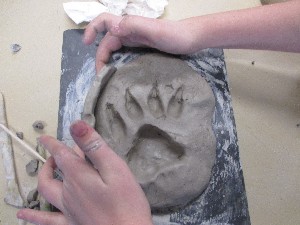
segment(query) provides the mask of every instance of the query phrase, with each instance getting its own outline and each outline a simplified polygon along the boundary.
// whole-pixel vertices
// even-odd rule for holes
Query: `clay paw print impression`
[[[119,69],[103,84],[97,86],[102,90],[91,92],[100,93],[91,101],[95,103],[94,117],[95,121],[95,128],[117,154],[125,160],[143,189],[153,210],[167,210],[184,206],[200,195],[208,185],[215,158],[216,140],[212,130],[212,120],[215,103],[214,95],[206,81],[183,61],[172,56],[155,53],[144,55]],[[89,118],[91,113],[86,110],[82,118]],[[92,98],[89,94],[87,98]]]

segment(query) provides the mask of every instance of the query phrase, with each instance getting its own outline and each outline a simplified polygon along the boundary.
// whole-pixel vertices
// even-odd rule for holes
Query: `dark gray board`
[[[242,225],[250,225],[250,220],[242,169],[240,163],[236,129],[231,102],[231,98],[228,86],[226,68],[222,49],[206,49],[196,54],[188,56],[181,56],[180,58],[185,61],[195,70],[206,79],[213,91],[216,99],[216,107],[213,124],[213,128],[217,139],[217,146],[216,161],[214,165],[210,182],[206,190],[194,201],[183,209],[179,210],[168,215],[168,222],[164,219],[155,223],[167,225],[169,224],[202,225],[214,224],[223,225],[227,224]],[[90,85],[96,72],[94,68],[96,45],[86,46],[81,42],[83,30],[68,30],[64,32],[62,53],[61,74],[60,99],[58,119],[58,138],[69,144],[73,143],[66,131],[70,123],[75,119],[79,119],[87,89]],[[123,49],[113,55],[111,62],[119,67],[149,50],[141,50]],[[78,90],[83,91],[78,93]]]

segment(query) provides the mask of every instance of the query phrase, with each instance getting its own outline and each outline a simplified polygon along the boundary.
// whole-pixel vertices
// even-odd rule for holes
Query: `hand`
[[[98,48],[96,56],[96,68],[98,72],[106,62],[107,63],[112,52],[120,49],[122,45],[134,47],[146,46],[170,53],[177,54],[190,54],[206,48],[234,48],[288,51],[293,52],[300,52],[300,31],[299,26],[300,16],[299,12],[300,8],[300,0],[295,0],[276,4],[240,10],[219,13],[189,18],[178,21],[173,21],[158,19],[153,19],[136,16],[130,16],[120,17],[105,13],[97,17],[87,26],[83,40],[85,44],[91,44],[95,39],[98,32],[108,31],[106,35],[101,42]]]
[[[99,45],[96,55],[96,68],[98,72],[106,62],[107,63],[112,52],[120,49],[122,45],[132,47],[143,47],[145,46],[158,49],[169,53],[178,54],[185,54],[195,52],[196,50],[192,48],[192,32],[184,32],[189,27],[184,22],[180,22],[165,20],[145,18],[138,16],[127,16],[121,17],[106,13],[103,13],[92,21],[90,22],[85,31],[83,41],[85,44],[89,44],[93,43],[98,33],[105,31],[109,31],[107,33]]]
[[[28,209],[22,209],[17,213],[17,217],[35,224],[44,225],[93,225],[97,224],[106,225],[130,225],[139,224],[148,225],[152,224],[150,208],[146,198],[142,190],[135,180],[126,163],[113,152],[95,130],[82,121],[77,121],[72,125],[70,129],[73,139],[84,153],[92,162],[93,166],[80,157],[63,144],[52,137],[46,136],[42,136],[39,141],[48,150],[52,156],[47,160],[39,174],[38,189],[42,196],[62,212],[51,212],[39,211]],[[61,169],[64,177],[63,182],[53,179],[53,172],[56,166]]]

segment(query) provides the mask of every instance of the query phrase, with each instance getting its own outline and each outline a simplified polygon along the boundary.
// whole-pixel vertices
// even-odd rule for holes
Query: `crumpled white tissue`
[[[101,2],[108,8],[108,12],[113,14],[116,15],[122,15],[124,10],[125,10],[126,6],[127,6],[128,0],[100,0],[100,2]]]
[[[129,2],[125,10],[125,14],[132,15],[137,15],[152,18],[157,18],[163,14],[165,6],[166,7],[168,3],[168,1],[166,0],[129,0]]]
[[[71,19],[77,24],[84,22],[89,22],[100,14],[104,12],[108,12],[119,16],[124,15],[137,15],[152,18],[157,18],[163,14],[164,10],[168,3],[168,0],[98,0],[101,2],[73,2],[63,3],[64,10]]]
[[[77,24],[79,24],[83,22],[89,22],[99,15],[100,13],[107,12],[108,8],[102,4],[98,2],[70,2],[66,3],[63,3],[63,7],[67,15]]]

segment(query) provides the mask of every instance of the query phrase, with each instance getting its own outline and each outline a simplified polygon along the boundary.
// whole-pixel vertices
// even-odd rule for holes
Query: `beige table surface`
[[[41,1],[1,0],[0,6],[0,90],[4,95],[9,126],[16,131],[24,131],[24,139],[35,147],[37,137],[41,134],[34,131],[32,127],[33,121],[42,120],[47,123],[43,133],[56,136],[58,112],[61,54],[63,31],[75,28],[84,28],[74,24],[64,13],[61,0]],[[290,123],[296,123],[295,119],[299,119],[299,104],[291,115],[286,115],[285,110],[280,108],[270,115],[270,109],[266,110],[263,103],[254,104],[253,100],[256,96],[250,95],[252,99],[245,98],[239,91],[244,88],[242,79],[246,79],[255,87],[259,83],[268,81],[261,81],[257,75],[253,81],[245,74],[256,72],[249,64],[255,58],[257,62],[270,63],[266,58],[270,53],[245,51],[225,51],[229,77],[232,84],[233,101],[238,130],[242,162],[244,168],[246,187],[249,203],[250,216],[253,224],[300,224],[299,207],[300,198],[299,194],[300,186],[299,179],[300,157],[299,153],[300,135],[299,130],[277,122],[283,117],[290,116]],[[246,8],[260,5],[260,1],[252,0],[169,0],[169,5],[166,10],[164,18],[177,20],[187,17],[234,9]],[[24,171],[25,165],[32,159],[23,153],[18,145],[14,143],[15,154],[18,174],[24,195],[36,185],[36,178],[28,178]],[[16,209],[6,205],[2,201],[5,189],[2,161],[0,159],[0,200],[0,225],[19,224],[15,217]],[[277,145],[281,143],[278,131],[273,129],[272,124],[263,125],[269,117],[276,120],[275,124],[282,128],[284,133],[292,132],[292,137],[288,136],[285,140],[291,144],[290,148],[284,147],[285,152],[278,152],[274,161],[267,157],[273,157],[268,151],[272,151],[276,153]],[[299,66],[289,72],[293,78],[291,82],[284,85],[290,85],[297,91],[295,95],[299,97],[300,82],[296,85],[300,78]],[[279,60],[288,57],[292,58],[290,66],[300,65],[299,54],[275,54],[275,58]],[[13,42],[22,46],[21,51],[15,54],[11,53],[10,46]],[[273,131],[278,140],[274,140],[263,133]],[[280,78],[276,83],[275,87],[280,87]],[[282,91],[289,90],[289,86],[284,86]],[[242,70],[244,76],[238,76]],[[294,95],[291,104],[295,104]]]

